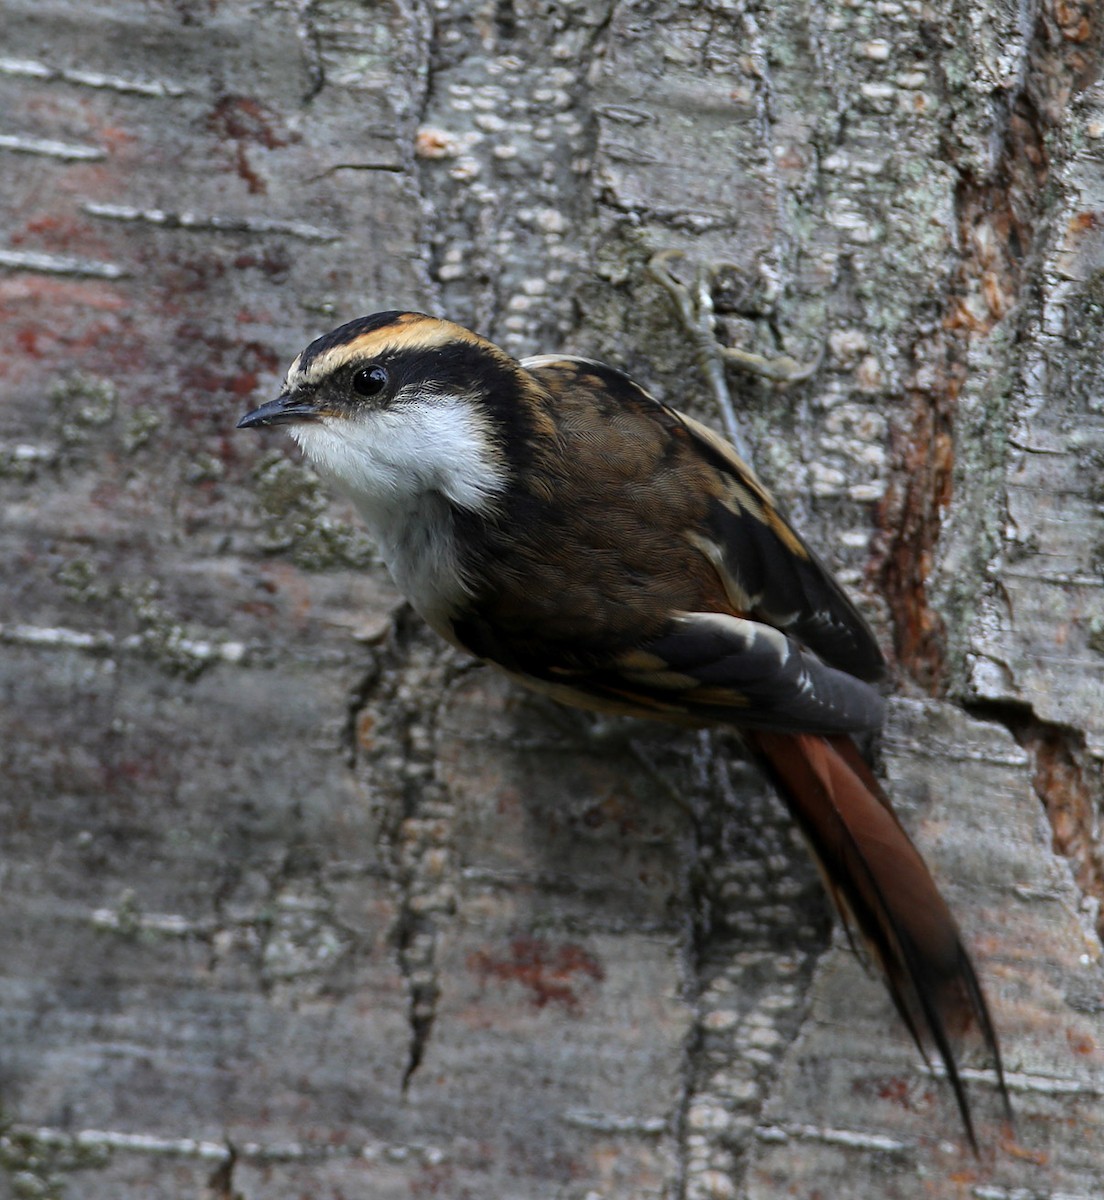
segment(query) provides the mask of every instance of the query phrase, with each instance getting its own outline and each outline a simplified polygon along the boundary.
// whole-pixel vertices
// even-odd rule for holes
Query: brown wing
[[[885,660],[870,628],[821,561],[789,523],[751,469],[722,438],[708,428],[682,413],[675,414],[695,438],[703,453],[712,459],[726,484],[726,494],[712,504],[708,522],[712,538],[708,553],[719,555],[719,567],[731,580],[730,586],[748,597],[752,615],[793,635],[830,664],[862,679],[877,680],[885,673]]]
[[[788,522],[770,494],[729,443],[703,424],[655,400],[621,371],[581,359],[545,358],[528,360],[531,372],[558,396],[585,377],[589,388],[599,387],[612,407],[658,427],[684,458],[696,457],[701,473],[709,475],[709,486],[703,489],[703,508],[690,535],[699,551],[713,564],[734,611],[786,631],[831,665],[861,679],[876,680],[884,675],[885,660],[866,622],[812,550]]]
[[[480,656],[560,694],[562,699],[691,723],[727,722],[760,728],[833,733],[874,729],[882,722],[882,700],[865,682],[882,661],[863,619],[781,516],[760,482],[723,441],[699,424],[657,402],[620,372],[588,361],[545,358],[524,363],[538,383],[536,428],[521,443],[538,447],[502,502],[502,518],[465,531],[464,541],[481,555],[469,573],[484,585],[452,629],[455,640]]]

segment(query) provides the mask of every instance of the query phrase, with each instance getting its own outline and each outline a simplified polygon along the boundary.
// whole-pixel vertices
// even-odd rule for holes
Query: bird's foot
[[[725,374],[725,366],[730,365],[781,386],[787,386],[810,378],[820,366],[820,355],[814,362],[803,364],[788,356],[771,358],[722,344],[717,340],[715,307],[713,295],[715,277],[724,267],[699,264],[692,284],[686,284],[671,270],[674,261],[685,257],[682,251],[670,249],[654,253],[648,264],[648,272],[671,296],[682,324],[693,340],[701,366],[717,403],[728,436],[743,457],[747,456]]]

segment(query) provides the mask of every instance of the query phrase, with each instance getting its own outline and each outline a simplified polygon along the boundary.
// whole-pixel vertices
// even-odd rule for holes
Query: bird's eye
[[[382,366],[377,365],[360,369],[352,375],[352,387],[355,393],[363,397],[372,397],[378,395],[384,388],[388,381],[388,373]]]

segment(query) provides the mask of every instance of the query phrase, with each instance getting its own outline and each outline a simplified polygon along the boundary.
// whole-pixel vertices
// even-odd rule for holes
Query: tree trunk
[[[0,1071],[0,1197],[447,1197],[513,1200],[1093,1196],[1104,1194],[1104,973],[1101,968],[1104,547],[1104,100],[1100,9],[1088,0],[1001,7],[970,0],[747,4],[734,0],[299,0],[271,5],[235,0],[1,0],[0,495],[3,504]],[[690,342],[644,264],[665,247],[715,269],[720,338],[818,366],[789,390],[733,375],[744,431],[762,474],[871,617],[896,666],[881,769],[972,945],[1003,1042],[1017,1124],[1008,1132],[980,1046],[967,1073],[983,1154],[970,1157],[947,1083],[923,1066],[884,993],[831,928],[817,880],[782,811],[729,736],[591,722],[537,702],[443,646],[405,608],[348,507],[328,497],[284,440],[233,430],[311,337],[362,312],[410,306],[450,315],[519,354],[566,349],[621,365],[660,396],[716,422]]]

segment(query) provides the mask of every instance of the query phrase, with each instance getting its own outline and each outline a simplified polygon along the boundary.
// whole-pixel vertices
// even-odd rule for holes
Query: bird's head
[[[518,364],[496,346],[459,325],[415,312],[390,311],[359,318],[315,340],[291,364],[280,395],[241,418],[239,429],[284,425],[314,465],[368,511],[412,503],[425,494],[437,494],[463,509],[484,511],[508,482],[504,399],[516,396],[525,376]]]

